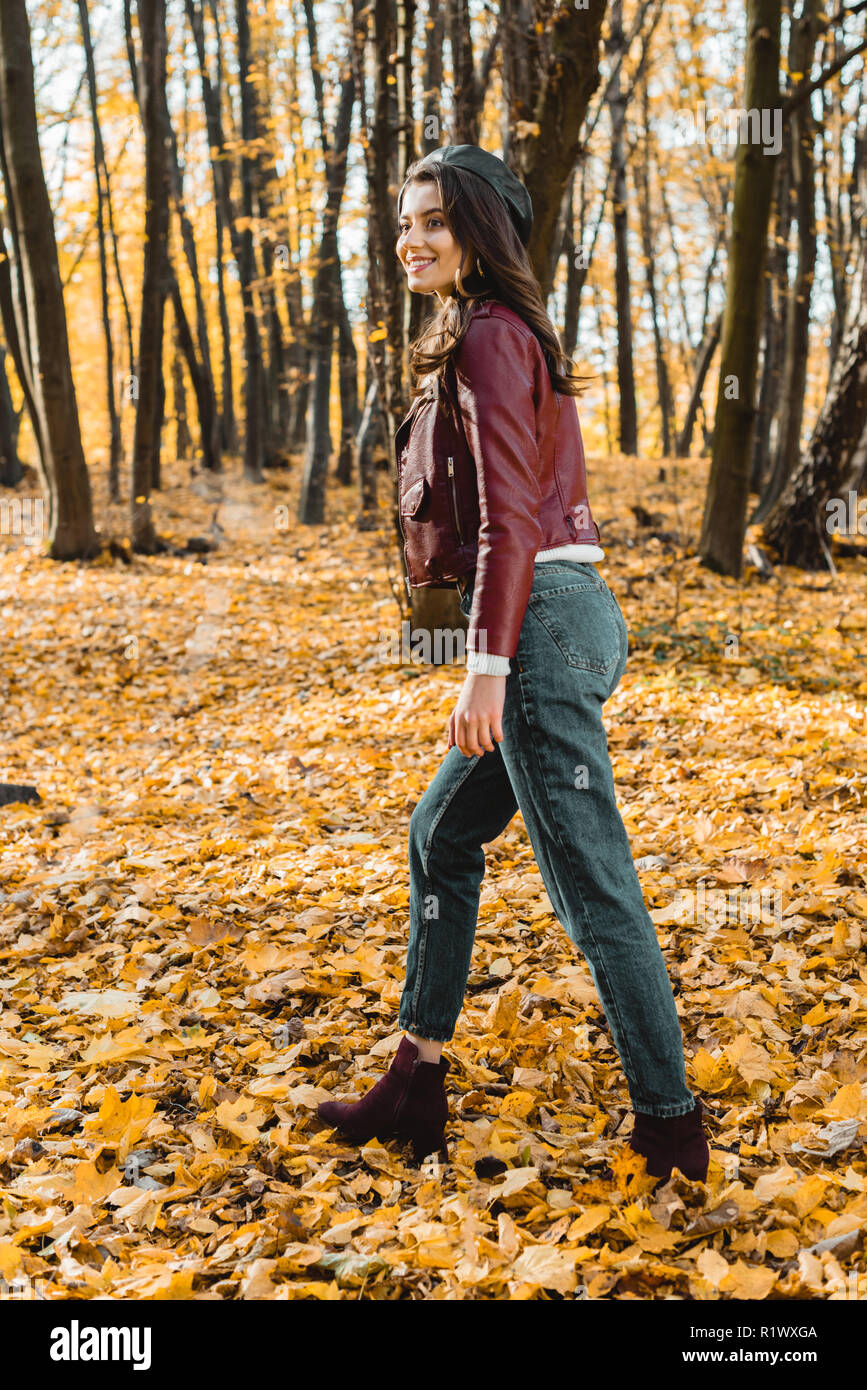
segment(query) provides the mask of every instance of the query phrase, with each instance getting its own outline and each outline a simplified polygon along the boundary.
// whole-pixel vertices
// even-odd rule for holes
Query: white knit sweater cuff
[[[481,653],[469,650],[467,654],[466,668],[471,673],[504,676],[510,674],[511,670],[510,661],[508,657],[487,653]]]

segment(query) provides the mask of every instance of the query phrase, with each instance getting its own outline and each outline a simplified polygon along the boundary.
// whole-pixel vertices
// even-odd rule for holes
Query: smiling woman
[[[397,245],[397,254],[406,271],[410,289],[425,293],[436,294],[442,304],[446,302],[459,270],[463,275],[469,272],[470,255],[462,255],[460,245],[446,223],[436,184],[418,184],[409,188],[403,201]]]
[[[666,967],[643,896],[617,801],[601,710],[624,674],[628,649],[626,624],[615,597],[597,570],[599,532],[587,501],[583,446],[576,412],[562,397],[579,393],[580,381],[564,369],[563,354],[525,250],[533,218],[528,193],[503,161],[475,146],[450,146],[411,166],[400,196],[396,254],[411,290],[437,296],[441,310],[413,346],[412,361],[428,403],[410,412],[395,436],[408,577],[412,587],[457,582],[468,626],[468,673],[449,723],[449,751],[410,819],[409,834],[410,902],[406,977],[398,1018],[404,1034],[388,1072],[359,1102],[326,1101],[317,1114],[358,1143],[395,1136],[412,1140],[416,1160],[445,1147],[447,1059],[440,1054],[454,1033],[466,990],[485,867],[484,845],[497,838],[520,809],[553,908],[573,943],[586,958],[625,1072],[636,1117],[630,1144],[647,1158],[648,1172],[664,1180],[675,1163],[688,1178],[705,1180],[710,1152],[701,1127],[701,1104],[686,1085],[682,1035]]]

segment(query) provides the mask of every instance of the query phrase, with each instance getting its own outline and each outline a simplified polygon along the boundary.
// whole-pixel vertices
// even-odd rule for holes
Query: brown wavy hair
[[[412,389],[412,400],[428,392],[424,381],[434,374],[441,380],[447,364],[465,336],[477,304],[494,298],[514,310],[534,333],[543,351],[553,389],[564,395],[578,396],[594,378],[564,368],[575,360],[564,353],[559,336],[547,312],[528,254],[500,197],[486,181],[474,173],[445,163],[417,161],[410,165],[398,197],[398,238],[400,234],[400,210],[404,193],[411,184],[435,182],[447,225],[461,248],[461,267],[469,251],[472,270],[465,276],[459,267],[453,293],[410,345],[410,367],[420,383]],[[477,270],[477,260],[483,266],[484,276]]]

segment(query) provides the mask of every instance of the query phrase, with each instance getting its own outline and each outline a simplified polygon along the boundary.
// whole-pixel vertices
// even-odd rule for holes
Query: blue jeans
[[[446,1042],[452,1038],[465,995],[485,867],[484,845],[498,838],[519,808],[550,900],[571,941],[585,957],[625,1073],[633,1111],[664,1117],[688,1113],[695,1099],[686,1083],[682,1034],[662,953],[643,898],[624,824],[619,812],[601,710],[624,674],[628,649],[626,624],[617,601],[593,564],[568,561],[536,563],[532,590],[506,686],[502,740],[493,751],[469,758],[452,746],[411,817],[409,830],[410,926],[405,983],[400,1002],[399,1027],[424,1039]],[[472,580],[460,602],[463,613],[470,614]]]

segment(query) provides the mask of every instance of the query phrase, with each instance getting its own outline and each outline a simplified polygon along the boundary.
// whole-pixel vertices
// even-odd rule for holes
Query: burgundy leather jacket
[[[477,304],[464,339],[450,361],[442,384],[433,377],[434,394],[418,397],[395,434],[400,510],[409,587],[451,587],[457,579],[475,570],[467,648],[513,658],[532,586],[536,551],[572,544],[598,544],[601,537],[587,500],[583,443],[574,398],[554,392],[540,343],[525,321],[503,302],[492,299]]]

